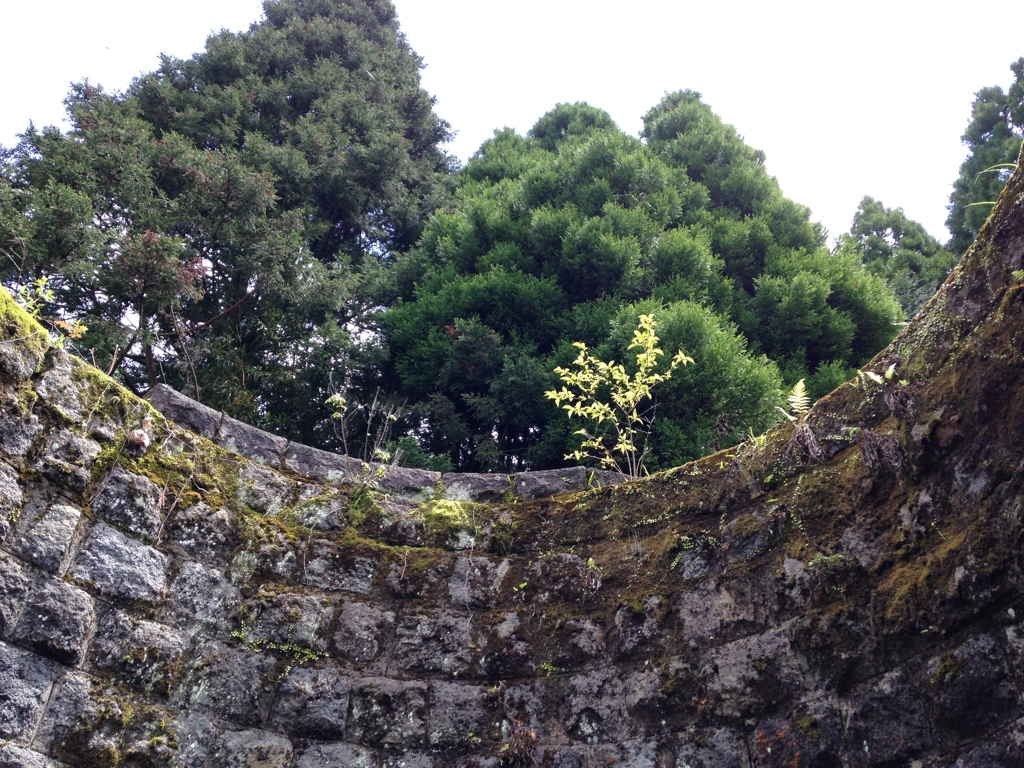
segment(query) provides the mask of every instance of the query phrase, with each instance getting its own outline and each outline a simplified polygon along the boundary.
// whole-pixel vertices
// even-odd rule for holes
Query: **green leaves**
[[[992,208],[984,203],[996,200],[1009,175],[1009,166],[1017,160],[1024,135],[1024,57],[1010,65],[1014,80],[1007,92],[998,86],[986,87],[977,92],[972,108],[971,119],[962,138],[969,149],[969,155],[960,168],[959,178],[954,182],[946,224],[953,236],[948,247],[956,254],[962,254],[970,246]]]
[[[594,423],[593,432],[586,428],[575,431],[582,439],[581,448],[565,456],[577,460],[595,458],[606,468],[634,478],[646,473],[644,461],[649,448],[647,444],[653,418],[642,405],[651,399],[651,388],[669,379],[676,368],[693,362],[681,349],[674,355],[667,369],[657,371],[658,359],[665,354],[660,347],[653,315],[641,315],[628,350],[635,351],[635,373],[629,374],[622,364],[604,361],[591,355],[583,341],[572,344],[580,351],[571,369],[556,366],[555,371],[564,383],[560,389],[546,391],[545,396],[568,413],[570,417]],[[608,391],[607,399],[602,392],[606,387]]]

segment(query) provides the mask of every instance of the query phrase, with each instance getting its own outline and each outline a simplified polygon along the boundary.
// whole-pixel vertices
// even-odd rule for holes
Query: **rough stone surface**
[[[119,467],[115,467],[99,483],[99,487],[91,506],[93,512],[107,522],[142,540],[150,542],[155,539],[162,523],[162,507],[165,502],[161,490],[148,478],[130,473]]]
[[[562,470],[549,470],[517,474],[513,478],[513,491],[520,500],[530,500],[587,489],[590,471],[582,467],[573,467]]]
[[[340,657],[359,663],[369,662],[378,658],[385,650],[388,638],[392,635],[395,622],[395,613],[362,603],[346,602],[341,606],[332,640],[332,648]]]
[[[242,727],[258,726],[263,722],[270,704],[273,677],[270,673],[276,662],[273,655],[234,649],[219,641],[204,643],[189,660],[183,674],[183,681],[172,695],[171,703],[180,708],[223,719]]]
[[[94,699],[92,681],[82,672],[75,672],[57,677],[43,717],[40,722],[32,743],[33,748],[67,762],[74,764],[85,761],[89,755],[83,753],[84,742],[88,742],[89,753],[105,752],[111,746],[109,734],[99,732],[87,737],[88,724],[95,721],[104,705]]]
[[[414,682],[408,683],[385,678],[367,678],[353,681],[350,693],[351,707],[347,730],[348,740],[367,746],[383,746],[405,750],[420,745],[424,739],[426,728],[427,704],[427,688],[425,684]]]
[[[315,744],[303,752],[296,764],[296,768],[377,768],[378,764],[376,753],[368,749],[347,743]]]
[[[172,623],[182,628],[194,628],[200,626],[212,631],[226,633],[237,627],[238,612],[242,602],[240,590],[226,578],[221,570],[208,568],[196,562],[185,562],[170,585],[168,615]]]
[[[227,553],[235,548],[237,518],[224,508],[213,510],[207,504],[199,503],[178,511],[165,527],[165,542],[177,544],[183,551],[204,563],[227,565]]]
[[[85,592],[65,582],[46,577],[29,596],[12,635],[13,641],[63,663],[74,666],[79,664],[83,656],[85,643],[91,633],[94,617],[94,606],[92,598]]]
[[[154,602],[162,596],[166,587],[167,556],[155,549],[125,536],[118,531],[99,522],[84,542],[81,552],[72,568],[72,576],[81,583],[90,585],[104,595],[131,601]]]
[[[55,484],[74,491],[83,491],[89,482],[91,475],[89,465],[101,451],[100,445],[92,439],[78,435],[69,430],[64,429],[55,432],[47,437],[41,457],[35,467]]]
[[[449,581],[448,593],[453,605],[465,607],[491,607],[501,586],[502,581],[508,571],[509,563],[507,559],[495,560],[484,557],[460,557],[456,559],[454,570]]]
[[[16,305],[14,298],[6,290],[0,298],[0,376],[16,384],[23,380],[29,379],[40,366],[50,346],[49,336],[45,329],[33,318]]]
[[[0,551],[0,638],[5,638],[14,627],[17,618],[21,611],[32,583],[32,572],[16,559]]]
[[[467,673],[472,659],[472,641],[469,617],[442,613],[407,615],[397,625],[397,641],[394,653],[394,659],[399,668],[407,672],[420,673],[439,673],[453,677],[462,676]]]
[[[221,413],[189,398],[164,384],[158,384],[146,394],[146,398],[152,406],[170,420],[187,427],[195,433],[212,440],[217,434],[222,417]]]
[[[47,506],[24,511],[19,520],[16,533],[11,537],[10,548],[12,552],[27,561],[51,573],[56,573],[61,570],[73,540],[81,515],[80,509],[64,504],[52,504]]]
[[[371,590],[376,569],[376,562],[371,558],[354,555],[347,550],[338,548],[333,542],[318,540],[313,544],[310,558],[306,566],[302,581],[306,585],[332,591],[343,591],[366,595]]]
[[[323,596],[299,594],[290,592],[274,594],[261,589],[245,604],[245,614],[243,631],[251,643],[274,643],[282,645],[291,644],[313,649],[319,652],[326,650],[326,635],[332,620],[334,611],[329,600]]]
[[[220,445],[230,451],[239,453],[268,466],[279,466],[288,443],[286,439],[266,433],[225,415],[220,424],[215,440]]]
[[[3,521],[4,527],[1,532],[5,535],[9,529],[11,516],[21,507],[23,496],[18,480],[18,474],[4,462],[0,462],[0,517]]]
[[[225,732],[221,737],[220,742],[213,756],[212,765],[216,768],[279,768],[290,765],[293,753],[292,743],[276,733],[254,730],[234,732]]]
[[[356,459],[331,453],[296,443],[289,443],[283,461],[284,467],[290,471],[318,481],[331,482],[352,481],[369,471],[364,463]]]
[[[179,661],[188,644],[185,633],[151,621],[137,620],[122,612],[111,609],[99,623],[89,654],[92,666],[95,670],[116,675],[117,679],[154,698],[166,697],[177,681]]]
[[[52,665],[32,654],[0,642],[0,739],[23,740],[29,736],[39,719],[53,681],[54,670]]]
[[[60,764],[48,759],[45,755],[10,744],[0,745],[0,768],[59,768]]]
[[[482,733],[485,727],[485,691],[478,686],[438,681],[433,683],[430,693],[430,712],[427,742],[431,748],[458,747],[471,743],[472,737]]]
[[[73,376],[74,364],[70,355],[62,349],[52,347],[47,354],[43,372],[35,381],[34,386],[35,391],[43,402],[71,423],[81,423],[85,413],[81,387]]]
[[[294,667],[286,675],[278,691],[271,722],[280,730],[294,735],[330,740],[344,740],[349,698],[349,679],[333,667],[317,668]]]
[[[502,500],[505,495],[512,492],[511,479],[508,475],[495,474],[445,473],[440,479],[443,486],[443,498],[456,501],[496,502]]]
[[[17,395],[13,392],[10,397],[0,400],[0,450],[9,457],[18,458],[25,456],[43,429],[43,424],[38,416],[30,412],[26,412],[17,399]]]

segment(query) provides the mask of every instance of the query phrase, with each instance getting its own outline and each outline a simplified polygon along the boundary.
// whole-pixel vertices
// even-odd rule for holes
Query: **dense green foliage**
[[[622,363],[608,362],[594,356],[581,341],[573,343],[579,352],[571,368],[556,367],[554,371],[563,383],[558,389],[546,391],[545,396],[561,408],[572,418],[584,421],[585,425],[573,433],[581,439],[580,448],[566,455],[566,459],[595,459],[606,469],[634,478],[649,473],[645,462],[650,443],[649,437],[654,422],[652,388],[671,379],[676,368],[692,363],[693,359],[680,350],[673,355],[667,366],[660,365],[665,353],[660,346],[653,314],[641,314],[625,352],[635,361],[635,372],[631,374]]]
[[[865,198],[851,234],[831,254],[806,208],[785,198],[755,151],[694,92],[671,93],[646,114],[640,138],[625,135],[605,112],[585,104],[559,105],[524,135],[498,130],[459,173],[441,147],[450,133],[419,84],[420,61],[407,46],[389,0],[267,0],[264,19],[240,34],[220,33],[189,61],[169,58],[118,95],[81,83],[67,97],[71,131],[29,128],[17,146],[4,151],[0,171],[0,281],[15,287],[46,277],[54,297],[50,313],[89,326],[77,349],[139,391],[161,380],[235,416],[304,442],[362,453],[381,442],[369,403],[386,403],[387,424],[409,463],[472,470],[558,467],[581,446],[576,424],[544,397],[581,342],[603,360],[622,360],[629,375],[637,371],[628,348],[641,315],[652,315],[668,361],[681,349],[696,362],[678,370],[640,406],[657,417],[643,446],[649,469],[665,468],[736,442],[777,422],[784,387],[804,378],[813,397],[829,391],[891,339],[899,316],[915,310],[953,258],[904,215]],[[334,393],[351,408],[336,420],[325,401]]]
[[[424,218],[448,198],[451,161],[439,147],[448,137],[447,126],[432,113],[432,99],[419,86],[420,61],[406,45],[389,0],[277,0],[265,3],[265,19],[239,34],[225,32],[208,39],[206,50],[185,61],[165,57],[158,71],[137,79],[125,94],[108,94],[82,83],[68,97],[71,131],[29,129],[18,146],[4,153],[0,185],[0,246],[6,254],[0,275],[8,286],[47,275],[57,298],[52,311],[85,320],[90,329],[79,349],[138,391],[160,379],[236,416],[311,442],[326,423],[322,402],[333,389],[345,386],[350,367],[380,302],[382,263],[417,240]]]
[[[486,142],[462,172],[454,210],[438,212],[429,220],[419,245],[400,260],[396,272],[399,300],[382,319],[390,357],[388,377],[413,407],[415,428],[430,452],[448,454],[457,466],[467,469],[555,466],[575,447],[564,417],[543,402],[543,392],[553,386],[552,368],[570,363],[574,341],[623,358],[630,336],[615,329],[635,328],[639,313],[655,313],[670,356],[680,347],[699,361],[662,388],[667,394],[654,396],[658,419],[652,438],[651,466],[668,466],[736,441],[750,429],[761,430],[773,421],[783,381],[767,353],[793,381],[826,366],[856,366],[890,340],[900,309],[884,282],[850,257],[829,255],[820,228],[810,223],[808,210],[785,199],[763,165],[763,155],[751,149],[692,92],[669,95],[645,117],[644,142],[621,133],[606,113],[584,104],[562,105],[540,119],[525,138],[505,129]]]
[[[841,236],[837,245],[837,254],[849,255],[867,266],[870,271],[884,278],[892,289],[908,317],[914,315],[934,293],[956,263],[956,257],[948,251],[917,222],[907,218],[901,208],[891,209],[870,197],[864,197],[855,215],[850,233]]]
[[[960,175],[953,185],[946,224],[952,235],[949,247],[955,254],[962,254],[971,244],[990,212],[990,205],[971,205],[995,201],[1010,174],[1010,168],[985,172],[996,165],[1016,162],[1024,135],[1024,57],[1010,65],[1015,79],[1007,91],[998,86],[986,87],[977,92],[970,121],[962,139],[969,149],[969,155],[960,168]]]

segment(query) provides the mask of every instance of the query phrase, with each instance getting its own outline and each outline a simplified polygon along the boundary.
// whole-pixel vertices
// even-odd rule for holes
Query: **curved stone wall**
[[[581,469],[536,478],[488,479],[371,472],[375,485],[360,483],[345,460],[256,432],[162,390],[153,395],[157,411],[58,348],[5,295],[0,305],[0,766],[185,766],[199,768],[354,766],[661,766],[719,768],[774,766],[1014,766],[1024,764],[1024,606],[1021,565],[1024,469],[1024,280],[1024,181],[1016,175],[977,245],[931,303],[862,375],[761,440],[641,481],[594,488]],[[151,443],[143,452],[129,438],[147,413],[153,420]],[[531,498],[576,478],[580,484],[555,498]],[[826,458],[813,461],[810,440]]]

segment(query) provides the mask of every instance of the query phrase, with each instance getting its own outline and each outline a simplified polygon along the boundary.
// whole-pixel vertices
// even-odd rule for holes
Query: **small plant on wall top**
[[[794,431],[790,440],[789,453],[798,453],[815,462],[820,462],[826,457],[813,431],[805,421],[811,407],[811,402],[802,378],[792,389],[787,399],[792,411],[788,412],[780,407],[779,411],[794,424]]]
[[[596,458],[603,467],[635,478],[645,473],[644,460],[648,451],[647,445],[653,421],[651,395],[652,387],[669,379],[677,366],[690,364],[694,361],[680,350],[672,359],[666,371],[657,371],[659,359],[665,352],[659,348],[654,316],[641,315],[628,350],[636,350],[636,373],[631,375],[622,364],[603,361],[591,355],[584,343],[574,342],[579,352],[572,369],[555,368],[563,383],[562,389],[545,392],[546,397],[554,401],[572,417],[587,421],[592,427],[578,429],[575,434],[582,437],[581,448],[565,456],[577,460]]]

